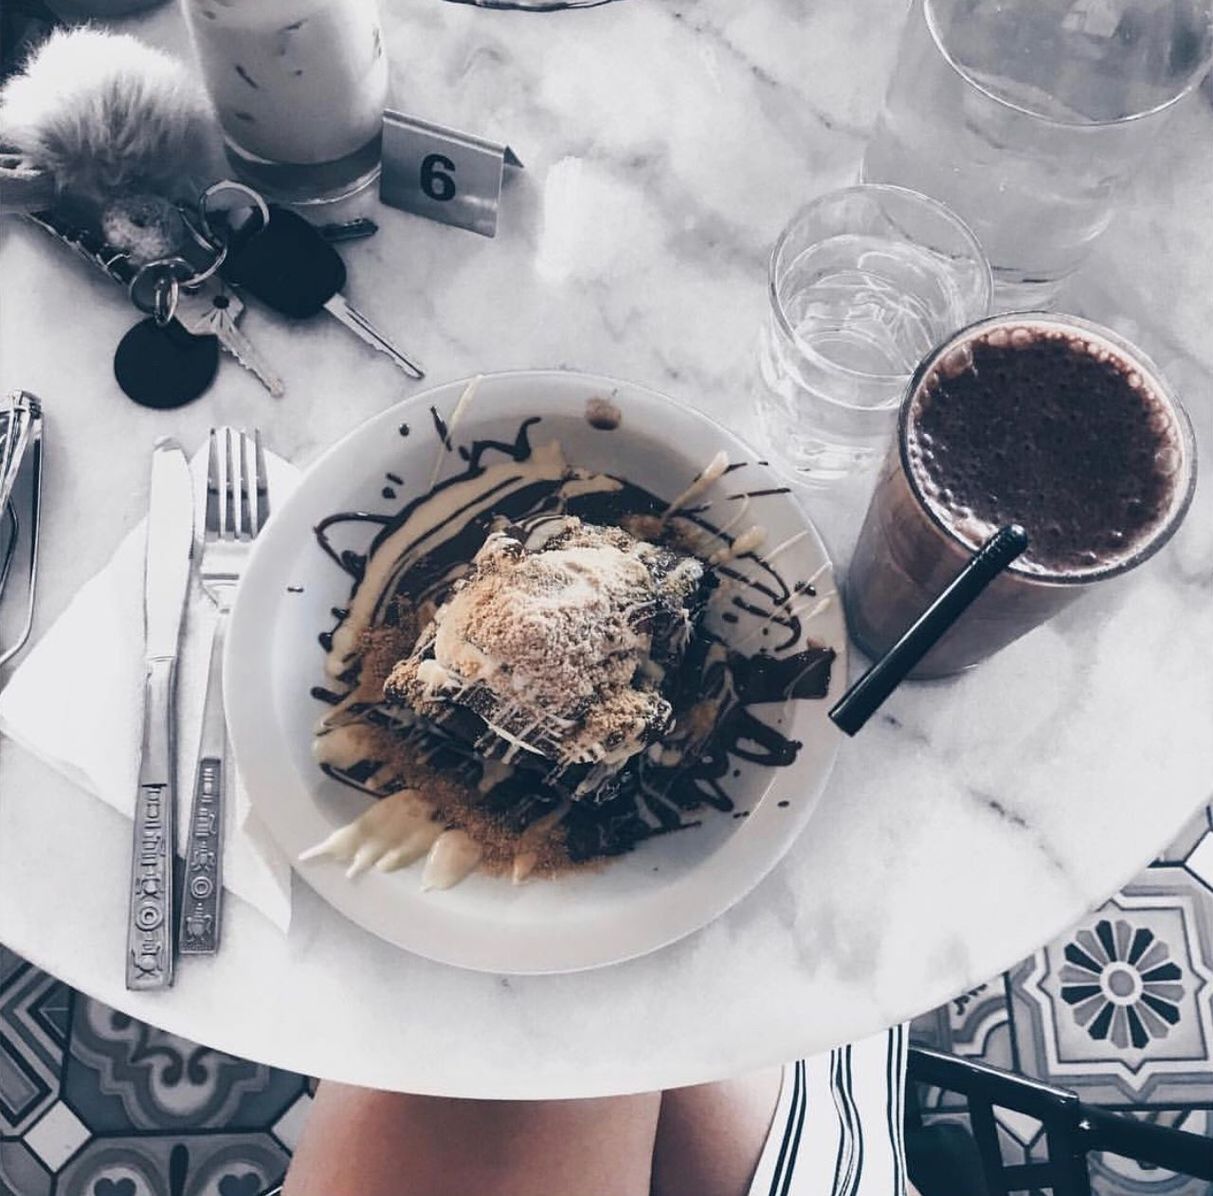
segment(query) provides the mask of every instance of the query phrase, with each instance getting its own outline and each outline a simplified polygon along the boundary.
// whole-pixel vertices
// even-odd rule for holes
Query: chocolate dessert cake
[[[514,877],[552,876],[629,852],[648,839],[694,827],[711,809],[743,819],[729,792],[741,766],[787,767],[802,747],[778,726],[784,702],[826,695],[834,652],[806,637],[803,622],[817,605],[811,580],[791,582],[753,552],[760,530],[746,524],[732,534],[685,507],[729,466],[722,454],[672,505],[624,478],[570,467],[555,440],[532,447],[527,436],[532,420],[522,424],[515,442],[477,441],[465,452],[466,470],[424,493],[389,520],[361,511],[334,514],[316,527],[320,546],[354,582],[348,606],[333,611],[337,624],[321,635],[329,684],[311,691],[326,706],[312,748],[326,775],[381,800],[302,857],[330,856],[358,870],[400,868],[425,854],[422,888],[446,888],[475,871]],[[332,535],[361,526],[375,530],[365,555],[337,545]]]
[[[602,800],[611,793],[610,779],[669,728],[673,713],[669,694],[706,600],[705,570],[700,560],[636,538],[619,527],[600,527],[566,515],[542,523],[529,533],[517,527],[490,533],[464,577],[422,630],[412,652],[394,667],[383,689],[388,702],[402,704],[482,757],[541,772],[544,782],[573,800]]]

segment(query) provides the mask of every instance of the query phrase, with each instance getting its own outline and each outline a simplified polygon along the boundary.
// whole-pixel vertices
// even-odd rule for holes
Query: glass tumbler
[[[994,274],[996,307],[1005,310],[1047,306],[1063,280],[1077,268],[1111,218],[1116,195],[1138,165],[1177,100],[1198,83],[1213,56],[1213,0],[914,0],[882,111],[863,160],[862,179],[911,187],[944,201],[972,227],[990,258]]]
[[[292,203],[324,202],[347,197],[372,182],[379,174],[382,122],[388,87],[388,69],[376,0],[182,0],[192,40],[223,133],[227,157],[240,178],[270,198]]]
[[[900,187],[860,185],[823,195],[803,208],[783,231],[772,252],[769,268],[769,315],[759,338],[760,383],[755,398],[772,460],[807,482],[829,482],[878,462],[892,434],[898,405],[915,365],[940,339],[988,313],[991,291],[990,267],[977,240],[963,222],[939,202]]]
[[[915,678],[941,677],[968,668],[1055,615],[1092,587],[1142,564],[1168,541],[1189,509],[1196,481],[1195,444],[1189,419],[1156,368],[1142,352],[1110,331],[1075,317],[1028,312],[994,316],[956,334],[923,359],[901,405],[897,438],[884,462],[848,572],[844,599],[851,638],[874,660],[885,653],[959,572],[993,530],[973,503],[1016,495],[1021,508],[997,523],[1021,522],[1040,546],[1036,560],[1025,554],[992,582],[910,673]],[[923,421],[941,378],[967,380],[967,388],[954,391],[946,417],[938,407],[934,433]],[[1005,353],[1040,350],[1027,380],[996,353],[983,354],[984,345]],[[1031,398],[1016,414],[997,395],[1013,384]],[[1101,391],[1100,371],[1129,380],[1131,405],[1123,388]],[[1101,363],[1076,372],[1072,358],[1086,354]]]

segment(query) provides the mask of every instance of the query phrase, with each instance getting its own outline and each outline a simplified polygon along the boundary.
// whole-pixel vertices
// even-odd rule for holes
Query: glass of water
[[[769,269],[770,315],[761,333],[759,355],[761,383],[755,400],[773,460],[806,482],[829,482],[878,462],[892,437],[898,405],[918,360],[955,330],[988,314],[992,279],[985,255],[970,229],[940,202],[895,186],[860,185],[823,195],[803,208],[783,231],[772,252]]]
[[[1110,220],[1117,191],[1133,172],[1177,100],[1198,83],[1213,56],[1213,0],[914,0],[883,109],[864,158],[863,180],[909,186],[944,201],[974,228],[993,265],[997,306],[1004,309],[1046,306]]]

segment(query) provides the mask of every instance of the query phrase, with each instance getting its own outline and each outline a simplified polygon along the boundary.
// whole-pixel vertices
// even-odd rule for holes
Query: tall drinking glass
[[[846,579],[846,609],[851,636],[873,659],[887,651],[998,527],[1018,522],[1029,534],[1029,548],[981,594],[915,668],[914,677],[942,676],[969,667],[1048,619],[1092,586],[1142,564],[1170,538],[1189,507],[1195,483],[1195,445],[1187,416],[1148,357],[1115,334],[1074,317],[1018,312],[988,319],[958,333],[925,358],[901,406],[897,439],[882,469]]]
[[[227,156],[239,177],[270,197],[295,204],[340,199],[370,183],[379,173],[383,115],[387,97],[388,71],[376,0],[182,0],[198,60],[223,132]]]
[[[1062,282],[1082,261],[1111,216],[1118,191],[1134,171],[1177,100],[1198,83],[1213,56],[1213,0],[914,0],[883,109],[864,159],[862,179],[911,187],[942,200],[971,225],[989,257],[994,271],[996,305],[1004,310],[1047,305]]]
[[[806,206],[790,222],[775,245],[769,267],[770,314],[762,330],[759,351],[761,383],[755,398],[770,452],[778,463],[807,481],[830,481],[878,461],[892,435],[898,404],[915,365],[932,346],[953,330],[987,314],[991,288],[988,262],[970,230],[941,203],[899,187],[856,186],[823,195]]]

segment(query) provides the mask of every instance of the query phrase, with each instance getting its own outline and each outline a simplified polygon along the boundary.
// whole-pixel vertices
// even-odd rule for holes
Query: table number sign
[[[380,201],[424,217],[470,230],[488,237],[495,237],[501,191],[506,167],[522,168],[522,164],[510,147],[443,127],[389,110],[384,118]]]

